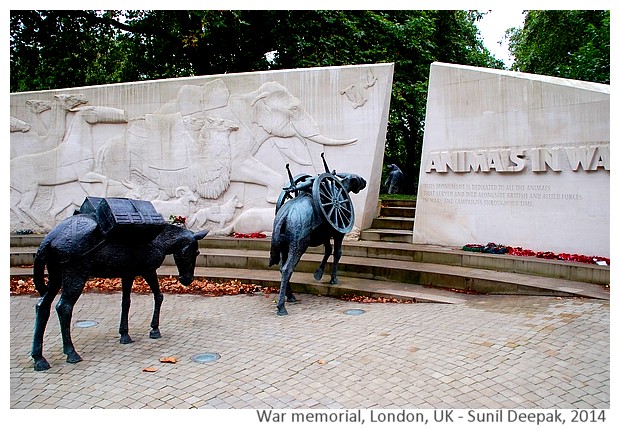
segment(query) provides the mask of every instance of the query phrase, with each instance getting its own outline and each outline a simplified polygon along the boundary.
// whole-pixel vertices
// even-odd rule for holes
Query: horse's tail
[[[269,266],[278,265],[280,262],[280,255],[279,246],[275,245],[274,246],[273,240],[270,251],[270,253]]]
[[[35,288],[40,295],[41,296],[45,295],[48,291],[48,287],[45,282],[44,275],[44,271],[47,261],[48,252],[51,244],[51,240],[55,234],[49,233],[44,239],[38,249],[34,258],[33,271],[33,280]]]
[[[280,244],[282,232],[286,225],[286,216],[282,216],[278,217],[277,214],[275,219],[272,233],[271,242],[270,253],[269,266],[276,265],[280,263]]]

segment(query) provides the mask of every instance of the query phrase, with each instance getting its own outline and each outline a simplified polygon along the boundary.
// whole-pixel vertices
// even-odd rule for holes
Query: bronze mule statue
[[[324,245],[324,255],[322,261],[313,276],[317,281],[322,278],[328,259],[334,250],[330,283],[338,284],[337,273],[338,265],[342,252],[341,247],[345,234],[351,230],[354,222],[353,207],[348,194],[351,192],[358,193],[366,187],[366,181],[357,174],[328,172],[327,164],[325,164],[326,172],[316,177],[301,175],[296,180],[292,178],[289,171],[290,186],[285,188],[276,208],[271,244],[269,266],[280,264],[281,282],[277,305],[277,315],[288,315],[285,305],[285,297],[288,302],[296,302],[290,284],[290,279],[295,268],[309,246]],[[294,192],[295,197],[287,196]],[[334,242],[332,250],[331,240]]]
[[[54,227],[41,243],[34,260],[34,285],[41,297],[35,307],[36,317],[31,356],[34,360],[34,369],[40,371],[49,369],[50,365],[43,356],[43,336],[50,313],[51,304],[61,289],[61,295],[56,306],[59,319],[63,343],[63,351],[67,356],[67,363],[76,363],[83,360],[75,350],[70,333],[73,308],[90,276],[107,278],[122,277],[122,299],[120,329],[120,343],[127,344],[133,342],[128,333],[128,319],[131,287],[136,276],[142,276],[151,288],[155,301],[151,325],[150,338],[160,338],[159,315],[163,297],[159,285],[156,271],[162,264],[166,255],[172,254],[179,273],[179,281],[186,286],[192,283],[198,250],[198,240],[204,238],[208,231],[194,233],[182,226],[164,223],[160,232],[151,240],[131,240],[130,234],[124,239],[110,240],[106,238],[94,216],[87,214],[76,214],[66,219]],[[44,279],[44,268],[47,264],[48,284]]]

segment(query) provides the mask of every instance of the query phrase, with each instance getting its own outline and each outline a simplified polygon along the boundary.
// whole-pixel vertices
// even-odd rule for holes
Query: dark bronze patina
[[[278,199],[272,235],[269,266],[280,264],[281,282],[277,306],[277,315],[286,315],[285,298],[289,302],[296,302],[290,284],[291,276],[302,256],[310,246],[324,245],[324,255],[322,261],[314,274],[316,281],[321,279],[328,259],[334,250],[330,284],[338,284],[337,271],[342,252],[341,247],[345,234],[351,231],[354,223],[354,208],[349,196],[350,192],[357,193],[365,188],[366,182],[363,178],[354,174],[330,172],[324,157],[325,172],[315,177],[304,174],[294,177],[289,173],[289,186],[285,188]],[[331,242],[333,238],[333,249]]]
[[[196,258],[199,253],[198,240],[204,238],[208,231],[194,233],[183,227],[166,223],[149,202],[122,198],[111,198],[107,199],[87,197],[79,212],[61,222],[46,235],[35,256],[33,277],[36,289],[41,296],[35,306],[36,316],[31,356],[34,360],[34,369],[38,371],[49,369],[50,365],[43,356],[43,335],[49,318],[51,305],[57,293],[62,291],[56,307],[59,319],[63,343],[63,351],[67,356],[67,362],[74,364],[83,360],[75,350],[70,333],[73,308],[89,277],[122,278],[122,299],[120,329],[120,342],[124,344],[133,342],[128,333],[128,319],[131,287],[136,276],[142,276],[151,288],[155,301],[151,327],[150,338],[160,338],[159,315],[163,297],[160,289],[156,271],[163,263],[166,255],[172,254],[179,273],[179,281],[186,286],[193,281]],[[45,265],[48,272],[48,284],[44,278]]]

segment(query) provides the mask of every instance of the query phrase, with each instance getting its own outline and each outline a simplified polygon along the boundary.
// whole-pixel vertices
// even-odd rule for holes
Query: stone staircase
[[[391,200],[383,199],[381,203],[379,216],[373,220],[371,228],[361,231],[360,238],[361,240],[411,243],[413,236],[413,227],[415,216],[415,210],[416,204],[415,200]]]
[[[324,278],[320,281],[313,279],[313,273],[322,258],[322,247],[312,248],[304,255],[291,280],[293,289],[298,292],[337,296],[351,294],[412,300],[416,302],[457,303],[477,297],[476,294],[518,294],[560,296],[578,296],[609,300],[610,268],[605,266],[535,258],[474,253],[445,247],[422,245],[405,242],[406,231],[412,230],[414,208],[384,206],[375,228],[362,232],[362,240],[345,242],[339,268],[339,285],[328,284],[332,264],[328,264]],[[279,268],[268,266],[270,239],[240,239],[229,237],[208,237],[202,241],[195,274],[215,281],[236,280],[267,286],[278,286],[280,281]],[[35,252],[43,236],[39,235],[12,235],[10,257],[12,275],[30,276]],[[177,275],[171,255],[159,270],[160,275]],[[397,239],[387,242],[388,233]]]

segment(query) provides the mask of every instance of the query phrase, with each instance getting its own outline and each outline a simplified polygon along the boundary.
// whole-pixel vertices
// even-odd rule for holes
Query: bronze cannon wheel
[[[353,205],[348,193],[338,178],[338,177],[330,173],[323,173],[316,178],[314,182],[312,191],[314,208],[323,218],[327,222],[338,232],[345,234],[351,231],[354,224],[354,212]]]

